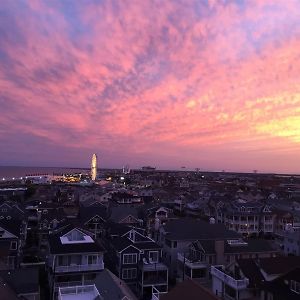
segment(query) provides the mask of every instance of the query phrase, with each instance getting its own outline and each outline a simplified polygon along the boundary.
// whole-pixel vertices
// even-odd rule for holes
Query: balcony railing
[[[178,253],[177,258],[178,260],[191,268],[206,268],[207,266],[207,265],[206,261],[202,260],[191,260],[188,255],[189,254],[184,255],[184,253]]]
[[[104,263],[102,262],[100,263],[95,264],[77,265],[60,266],[56,266],[55,269],[55,273],[72,272],[91,271],[99,271],[104,269]]]
[[[158,290],[154,285],[152,288],[152,299],[150,300],[160,300],[160,296],[161,294],[165,294],[168,292],[166,291],[162,291],[164,292]]]
[[[247,278],[242,279],[238,280],[227,274],[222,270],[219,269],[219,268],[212,266],[211,269],[211,273],[212,275],[217,277],[218,278],[223,282],[232,288],[236,290],[244,289],[247,288],[247,287],[249,283],[249,279]]]
[[[166,272],[165,277],[163,274],[147,276],[143,278],[143,286],[156,285],[154,286],[163,285],[167,285],[168,283],[168,276]]]
[[[56,282],[54,285],[54,286],[56,290],[60,288],[67,287],[72,287],[82,285],[82,281],[70,281],[66,282]]]
[[[84,286],[65,287],[59,288],[58,296],[59,295],[58,299],[60,300],[75,299],[73,300],[78,299],[78,300],[83,299],[93,300],[97,297],[101,298],[100,294],[95,285],[88,285]]]
[[[162,271],[166,270],[167,271],[168,269],[166,265],[162,263],[158,262],[159,263],[151,263],[141,262],[140,266],[143,271]]]

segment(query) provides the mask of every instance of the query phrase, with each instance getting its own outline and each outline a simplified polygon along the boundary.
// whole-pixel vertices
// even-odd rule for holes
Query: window
[[[158,252],[156,251],[149,251],[149,258],[150,262],[154,262],[154,263],[158,262],[159,258]]]
[[[131,268],[129,269],[123,269],[122,272],[122,279],[132,279],[136,278],[137,274],[137,272],[136,268]]]
[[[97,264],[97,255],[89,255],[88,258],[88,264],[91,265]]]
[[[11,250],[17,250],[17,242],[16,241],[12,241],[10,247]]]
[[[297,293],[300,294],[300,282],[294,281],[296,280],[291,280],[290,284],[290,288],[292,291]]]
[[[136,264],[137,262],[137,254],[124,254],[123,257],[123,264]]]
[[[177,241],[174,241],[173,244],[173,248],[177,248]]]
[[[66,256],[58,256],[58,266],[67,266],[68,264],[68,260],[70,259]]]

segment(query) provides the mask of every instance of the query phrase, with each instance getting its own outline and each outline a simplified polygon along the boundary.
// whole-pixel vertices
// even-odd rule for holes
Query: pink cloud
[[[41,138],[62,148],[75,149],[76,154],[69,163],[75,164],[91,151],[101,153],[108,158],[106,165],[121,166],[124,158],[137,166],[143,162],[167,167],[185,165],[209,168],[247,170],[251,169],[298,172],[296,166],[299,161],[300,139],[299,125],[300,105],[299,71],[300,4],[297,0],[287,1],[264,1],[240,2],[210,1],[207,6],[198,1],[130,1],[75,4],[68,6],[60,1],[48,3],[35,0],[22,7],[17,3],[5,2],[6,19],[0,23],[0,41],[1,45],[0,60],[1,109],[0,114],[0,143],[8,143],[11,148],[22,140],[22,136]],[[111,155],[117,155],[121,148],[123,153],[116,161]],[[277,162],[278,157],[285,157],[286,165]],[[9,162],[13,158],[3,156],[3,163]],[[68,159],[66,151],[60,159]],[[230,153],[235,156],[223,161]],[[40,147],[34,144],[30,147]]]

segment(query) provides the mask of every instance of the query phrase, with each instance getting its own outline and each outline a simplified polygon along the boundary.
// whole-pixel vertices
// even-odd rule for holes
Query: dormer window
[[[290,289],[294,292],[298,294],[300,294],[300,282],[294,281],[296,280],[291,280],[290,285]]]
[[[2,211],[3,212],[7,212],[7,208],[2,208],[1,212]]]
[[[94,243],[94,240],[88,235],[87,235],[83,232],[77,229],[74,229],[62,236],[60,238],[62,244],[68,244],[85,243]]]

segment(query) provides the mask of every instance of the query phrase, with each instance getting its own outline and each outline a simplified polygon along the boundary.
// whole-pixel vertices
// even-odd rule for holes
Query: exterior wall
[[[140,259],[140,251],[137,249],[133,247],[129,247],[123,251],[122,252],[119,257],[119,263],[117,267],[118,267],[119,273],[119,277],[128,284],[132,284],[136,285],[137,281],[138,268],[138,264]],[[137,258],[136,263],[130,264],[125,264],[124,261],[124,255],[127,254],[136,254],[137,256]],[[136,271],[136,277],[134,278],[129,279],[127,278],[123,278],[124,272],[126,272],[125,269],[135,269]]]
[[[69,266],[71,267],[75,265],[80,265],[84,266],[93,265],[99,265],[103,263],[103,257],[102,253],[89,253],[85,254],[79,254],[77,255],[73,254],[61,255],[57,255],[55,260],[54,269],[57,271],[59,267]],[[89,256],[97,256],[97,259],[95,263],[89,264],[88,259]],[[59,264],[60,260],[63,264]]]
[[[176,241],[177,245],[174,248],[174,243],[175,241],[171,241],[171,247],[169,247],[164,241],[163,248],[163,257],[165,262],[169,268],[169,276],[173,278],[176,277],[177,269],[177,257],[178,253],[188,252],[188,247],[191,242],[189,241]]]
[[[15,238],[11,238],[3,239],[3,237],[0,241],[0,248],[1,246],[1,242],[8,243],[9,245],[9,249],[7,254],[1,256],[2,266],[0,267],[8,269],[13,269],[17,268],[20,262],[19,260],[21,251],[21,242],[19,239]],[[17,248],[15,250],[11,248],[12,244],[12,243],[16,243]]]
[[[216,295],[220,297],[222,297],[223,293],[223,282],[219,279],[217,277],[213,276],[212,279],[212,292]]]
[[[283,250],[285,255],[290,255],[288,254],[296,255],[300,256],[300,231],[293,232],[289,232],[287,231],[282,234],[284,234],[283,243]]]

